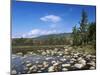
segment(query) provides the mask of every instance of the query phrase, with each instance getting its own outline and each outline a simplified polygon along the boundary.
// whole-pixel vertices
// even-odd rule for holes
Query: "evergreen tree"
[[[76,26],[75,27],[74,25],[72,34],[73,40],[73,45],[77,45],[78,43],[78,35],[77,37],[78,30]]]
[[[80,43],[82,44],[86,44],[87,42],[87,31],[88,23],[88,19],[87,14],[83,8],[82,12],[80,24],[80,29],[79,27],[80,31],[80,34],[81,38],[80,36],[81,40]]]
[[[95,48],[96,44],[96,24],[97,23],[93,22],[91,23],[90,24],[88,30],[88,38],[89,44],[95,45],[94,46]]]

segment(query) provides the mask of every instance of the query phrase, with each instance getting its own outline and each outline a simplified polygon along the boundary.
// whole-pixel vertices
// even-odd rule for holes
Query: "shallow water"
[[[35,55],[23,56],[25,57],[21,56],[20,56],[13,54],[12,57],[12,69],[14,69],[18,72],[16,73],[28,73],[24,71],[25,65],[24,63],[23,65],[24,62],[29,61],[34,65],[38,64],[37,63],[36,64],[37,60],[39,65],[40,64],[44,63],[43,62],[43,61],[47,61],[50,67],[52,65],[51,62],[51,61],[55,60],[53,61],[61,61],[59,60],[64,58],[63,57],[51,56],[45,56],[39,55]],[[66,63],[70,63],[69,62],[68,58]],[[46,69],[45,71],[47,71]],[[64,63],[64,62],[63,61],[63,63]]]

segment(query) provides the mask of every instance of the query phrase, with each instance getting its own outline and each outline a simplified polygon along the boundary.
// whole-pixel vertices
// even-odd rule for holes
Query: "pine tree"
[[[93,22],[91,23],[90,24],[88,30],[88,38],[89,44],[95,45],[93,46],[96,47],[96,24],[97,23]]]
[[[73,45],[77,45],[78,43],[78,35],[77,37],[78,30],[76,26],[75,27],[74,25],[72,34],[73,40]]]
[[[80,33],[81,39],[80,43],[82,44],[86,44],[87,42],[87,29],[88,25],[87,27],[88,23],[88,19],[87,14],[83,8],[82,12],[80,24]]]

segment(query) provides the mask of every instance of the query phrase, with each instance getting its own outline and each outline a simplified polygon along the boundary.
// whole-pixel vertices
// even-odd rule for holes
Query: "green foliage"
[[[89,44],[94,45],[95,48],[96,46],[96,24],[97,23],[94,22],[90,23],[88,30],[88,38]]]
[[[17,45],[17,43],[20,45],[22,45],[25,40],[24,38],[16,38],[18,39],[13,39],[12,41],[12,45]]]
[[[72,32],[73,30],[72,35],[73,41],[73,45],[86,45],[90,44],[94,46],[95,49],[96,43],[96,23],[95,22],[89,23],[88,22],[88,17],[87,13],[83,10],[82,12],[80,24],[80,27],[78,28],[75,26],[74,25]]]
[[[75,26],[74,25],[72,34],[73,40],[73,45],[78,45],[79,36],[78,35],[78,28]]]
[[[80,24],[80,32],[85,33],[87,31],[87,27],[86,29],[88,22],[88,17],[86,12],[84,11],[86,10],[82,10],[82,12]]]
[[[79,29],[80,29],[80,33],[81,39],[80,44],[86,44],[87,42],[87,33],[88,27],[87,29],[88,25],[88,18],[87,14],[83,9],[82,14],[82,16]]]
[[[34,38],[13,38],[12,41],[12,45],[17,46],[34,46],[47,45],[69,45],[71,40],[71,36],[70,38],[71,33],[63,33],[61,34],[57,34],[45,35]]]

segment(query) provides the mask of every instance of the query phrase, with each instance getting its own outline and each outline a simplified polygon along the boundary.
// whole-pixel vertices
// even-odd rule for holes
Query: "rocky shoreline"
[[[80,52],[73,50],[72,51],[72,47],[67,47],[67,46],[61,49],[56,48],[52,50],[48,49],[50,50],[38,50],[39,54],[38,56],[36,53],[32,52],[33,51],[26,53],[28,54],[22,55],[24,54],[20,52],[13,55],[12,56],[12,75],[25,74],[37,73],[52,72],[61,72],[68,71],[83,70],[95,70],[96,68],[96,56],[94,55],[81,52]],[[19,66],[18,64],[19,62]]]

